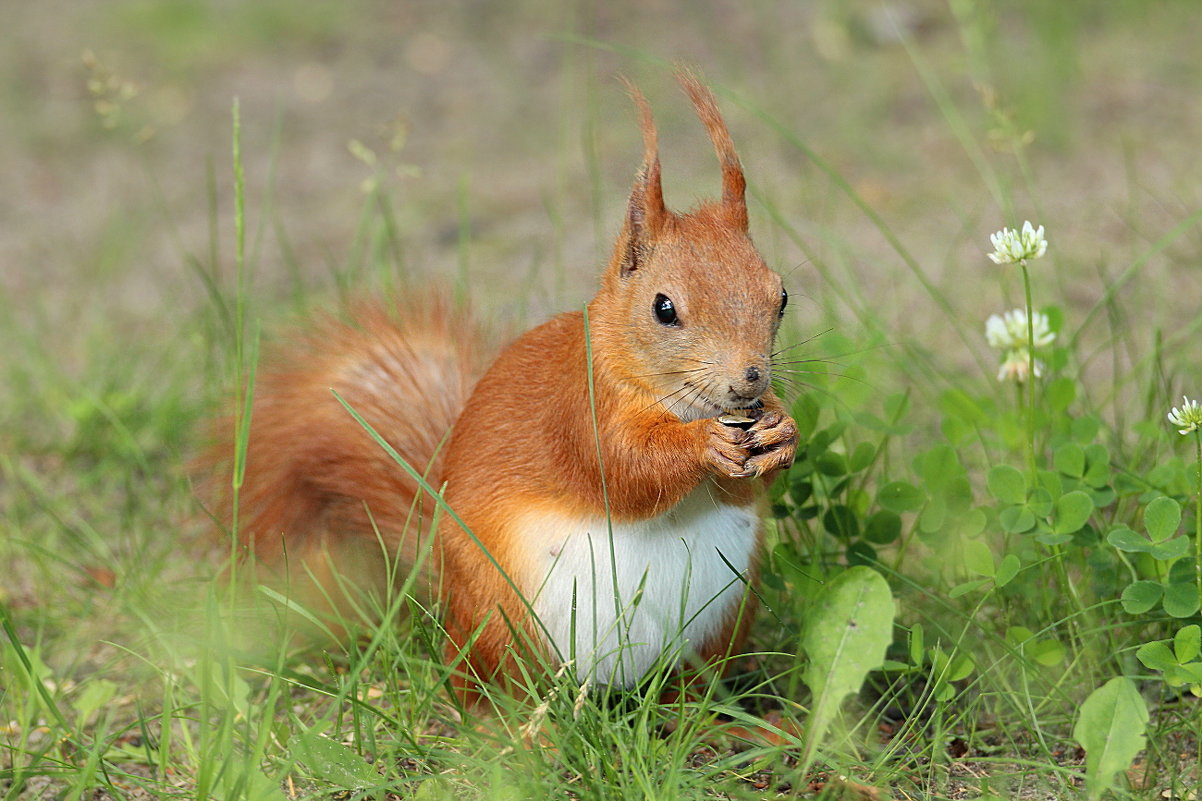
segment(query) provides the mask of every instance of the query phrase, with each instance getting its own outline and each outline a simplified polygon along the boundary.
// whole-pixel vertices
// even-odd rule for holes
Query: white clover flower
[[[1028,347],[1028,327],[1026,311],[1020,308],[1007,312],[1003,315],[991,315],[986,322],[986,338],[989,345],[1000,350]],[[1055,340],[1056,334],[1051,331],[1048,315],[1040,312],[1034,312],[1031,323],[1035,348],[1048,346]]]
[[[986,255],[996,264],[1013,264],[1042,257],[1048,248],[1042,224],[1037,230],[1027,220],[1020,231],[1006,228],[991,235],[990,239],[995,251]]]
[[[1173,407],[1167,418],[1173,425],[1178,427],[1181,435],[1186,435],[1199,429],[1202,424],[1202,404],[1183,396],[1183,403],[1181,408]]]
[[[1013,346],[1013,339],[1003,316],[993,314],[986,320],[985,333],[988,344],[995,349],[1006,350]]]
[[[1006,352],[996,378],[1000,381],[1012,380],[1018,383],[1024,383],[1028,376],[1030,368],[1029,351],[1025,348],[1017,348]],[[1044,370],[1044,363],[1037,359],[1034,363],[1034,371],[1037,378],[1042,377]]]

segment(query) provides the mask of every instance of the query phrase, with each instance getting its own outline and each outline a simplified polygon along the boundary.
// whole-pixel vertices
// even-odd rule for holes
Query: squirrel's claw
[[[798,437],[798,429],[793,419],[778,411],[768,411],[763,414],[749,430],[746,446],[753,451],[764,451],[773,449],[782,444],[790,443],[795,448]]]
[[[759,477],[790,466],[793,462],[798,442],[798,430],[795,422],[787,415],[778,411],[768,411],[761,416],[747,433],[747,437],[744,446],[749,453],[742,470],[731,477],[743,478]]]

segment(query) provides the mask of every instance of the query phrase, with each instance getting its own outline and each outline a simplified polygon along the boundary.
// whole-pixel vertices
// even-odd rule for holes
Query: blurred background
[[[165,447],[164,463],[178,464],[193,445],[189,425],[225,391],[220,355],[229,344],[210,318],[234,292],[232,110],[239,103],[246,196],[250,319],[265,318],[268,337],[279,319],[351,289],[433,278],[461,287],[477,304],[518,327],[587,300],[618,227],[641,150],[634,115],[617,76],[628,75],[648,93],[659,121],[668,202],[681,208],[717,191],[718,173],[708,142],[670,76],[673,63],[693,64],[716,88],[749,176],[754,234],[771,265],[786,275],[798,338],[834,327],[851,342],[907,344],[947,377],[965,370],[989,382],[997,365],[983,342],[984,317],[1020,304],[1021,282],[985,259],[989,232],[1030,219],[1046,226],[1052,250],[1034,269],[1035,306],[1060,305],[1066,333],[1080,330],[1081,361],[1113,378],[1154,352],[1176,370],[1198,371],[1202,187],[1201,18],[1192,2],[996,0],[705,1],[452,3],[436,1],[45,0],[5,5],[0,66],[0,305],[5,320],[0,399],[12,413],[0,439],[10,452],[52,454],[128,449],[141,466]]]
[[[938,288],[976,317],[977,282],[994,283],[995,271],[980,258],[989,231],[1033,217],[1047,226],[1060,279],[1048,279],[1070,308],[1095,301],[1105,281],[1202,204],[1197,143],[1202,139],[1202,65],[1196,46],[1202,21],[1188,2],[992,0],[853,0],[849,2],[465,2],[129,0],[96,3],[51,0],[6,5],[0,72],[0,257],[3,289],[21,310],[78,326],[97,315],[152,329],[205,295],[187,260],[220,270],[228,267],[232,229],[231,105],[240,101],[250,234],[256,256],[256,297],[268,299],[298,278],[318,282],[349,263],[373,183],[389,195],[398,266],[414,272],[533,278],[533,304],[549,309],[579,304],[608,250],[639,155],[636,125],[616,74],[628,74],[649,94],[661,123],[668,202],[685,207],[717,187],[708,144],[669,77],[674,61],[695,65],[718,88],[757,199],[753,210],[759,241],[775,265],[817,301],[807,314],[827,315],[831,301],[872,311],[900,336],[933,337],[929,315],[895,301],[920,287],[878,228],[805,152],[816,154],[885,222]],[[1199,235],[1191,231],[1162,253],[1148,269],[1185,270],[1197,263]],[[1146,298],[1175,312],[1196,309],[1196,285],[1182,273],[1173,293]],[[819,261],[844,288],[820,279]]]

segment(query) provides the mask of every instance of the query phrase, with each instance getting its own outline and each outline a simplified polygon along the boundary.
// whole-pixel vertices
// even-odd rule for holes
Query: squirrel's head
[[[787,300],[780,276],[768,268],[749,238],[744,176],[730,136],[711,92],[689,72],[676,73],[708,132],[722,167],[722,197],[681,215],[664,207],[656,132],[648,102],[634,86],[628,87],[640,113],[645,157],[629,200],[626,219],[591,313],[603,317],[595,328],[624,358],[607,360],[625,373],[620,376],[682,419],[691,420],[754,407],[770,386],[772,347]]]

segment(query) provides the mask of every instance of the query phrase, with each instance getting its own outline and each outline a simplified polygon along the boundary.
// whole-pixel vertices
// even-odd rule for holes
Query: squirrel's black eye
[[[786,307],[788,302],[788,291],[782,288],[781,293],[781,297],[780,308],[778,314],[779,316],[783,316]]]
[[[673,326],[678,325],[678,319],[675,307],[671,299],[662,294],[656,294],[653,304],[653,313],[660,324],[667,326]]]

